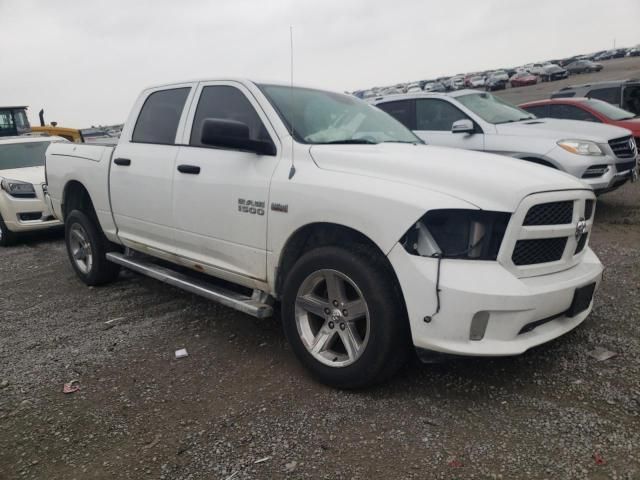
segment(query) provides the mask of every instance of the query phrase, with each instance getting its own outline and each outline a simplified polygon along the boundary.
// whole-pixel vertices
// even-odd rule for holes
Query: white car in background
[[[492,72],[490,76],[491,77],[497,80],[499,80],[507,82],[509,81],[509,76],[506,71],[502,70],[497,70],[493,72]]]
[[[475,90],[461,90],[444,94],[414,94],[410,95],[377,97],[373,103],[413,130],[420,138],[430,144],[503,154],[554,168],[578,177],[598,194],[610,191],[635,178],[633,165],[638,153],[634,140],[629,130],[611,125],[580,121],[539,118],[488,93]]]
[[[63,225],[54,216],[45,201],[45,172],[44,167],[46,150],[52,142],[67,142],[62,137],[46,137],[16,136],[16,137],[0,137],[0,246],[7,246],[13,243],[18,233],[44,229]]]
[[[483,76],[479,75],[471,77],[468,81],[469,85],[473,88],[484,87],[486,82],[486,78]]]

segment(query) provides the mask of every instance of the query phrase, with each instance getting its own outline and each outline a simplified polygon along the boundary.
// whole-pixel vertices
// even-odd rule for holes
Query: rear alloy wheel
[[[86,275],[91,271],[93,264],[93,254],[90,242],[89,242],[87,232],[81,224],[75,222],[70,229],[69,238],[69,242],[70,256],[76,267],[80,272]]]
[[[325,384],[340,388],[360,388],[384,381],[396,372],[406,361],[410,343],[408,321],[400,289],[384,256],[370,247],[354,246],[354,251],[327,245],[308,252],[299,259],[287,276],[281,303],[283,327],[288,340],[298,358],[313,375]]]
[[[116,264],[109,262],[106,258],[106,253],[114,249],[112,244],[106,239],[94,220],[83,212],[74,209],[65,220],[65,238],[68,256],[76,273],[85,284],[92,286],[104,284],[116,279],[121,268]]]

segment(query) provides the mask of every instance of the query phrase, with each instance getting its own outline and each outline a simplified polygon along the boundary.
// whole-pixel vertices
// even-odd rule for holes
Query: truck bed
[[[65,187],[69,182],[76,181],[83,185],[90,194],[99,220],[108,238],[115,239],[116,228],[111,213],[108,183],[110,162],[115,146],[111,145],[64,143],[52,143],[47,150],[45,162],[48,193],[54,214],[60,220],[64,219],[63,207],[64,203]]]

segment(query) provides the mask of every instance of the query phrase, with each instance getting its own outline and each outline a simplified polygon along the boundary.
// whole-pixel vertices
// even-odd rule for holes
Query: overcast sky
[[[151,1],[43,0],[0,0],[0,105],[29,104],[31,124],[37,124],[37,112],[44,107],[47,121],[57,120],[62,126],[77,127],[124,122],[139,91],[146,86],[177,80],[231,75],[261,79],[288,81],[290,73],[289,26],[294,28],[294,82],[342,91],[484,69],[511,66],[611,48],[615,38],[617,46],[630,46],[640,43],[640,0],[414,0],[261,0],[155,0]]]

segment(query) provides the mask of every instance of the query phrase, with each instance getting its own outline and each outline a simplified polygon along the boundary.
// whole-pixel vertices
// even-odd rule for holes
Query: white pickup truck
[[[405,362],[413,344],[419,354],[434,352],[483,356],[515,355],[570,331],[587,317],[603,269],[588,244],[595,208],[594,192],[569,174],[500,156],[424,145],[413,133],[381,110],[350,96],[319,90],[237,80],[213,80],[164,85],[141,92],[116,147],[57,143],[48,148],[46,166],[50,199],[55,214],[65,222],[67,251],[74,269],[85,284],[96,285],[114,280],[123,266],[261,318],[273,314],[274,301],[280,302],[284,331],[297,357],[319,380],[338,387],[357,388],[387,379]]]

